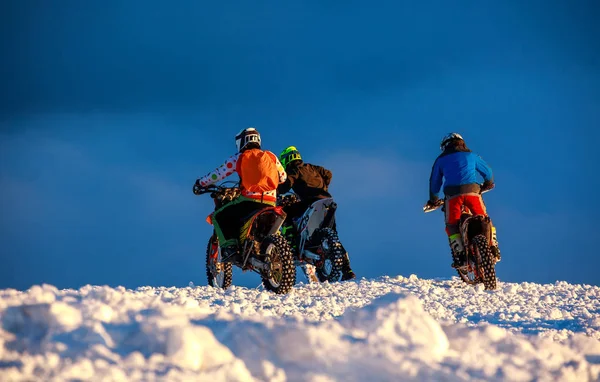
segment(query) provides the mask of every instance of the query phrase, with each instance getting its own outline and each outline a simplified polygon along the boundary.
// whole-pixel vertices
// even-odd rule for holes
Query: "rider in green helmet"
[[[287,179],[277,187],[278,194],[283,194],[293,190],[296,195],[300,198],[299,202],[285,208],[288,217],[286,224],[291,226],[291,219],[299,217],[306,211],[311,204],[317,200],[332,197],[328,190],[332,175],[331,171],[320,166],[304,162],[299,151],[293,146],[289,146],[280,153],[280,160],[287,174]],[[348,254],[344,249],[345,253],[342,270],[342,281],[357,278],[350,266],[350,262]],[[333,229],[336,230],[335,220]]]

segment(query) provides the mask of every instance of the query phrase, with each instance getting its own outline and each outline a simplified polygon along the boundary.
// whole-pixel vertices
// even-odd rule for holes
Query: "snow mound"
[[[183,288],[139,288],[135,290],[102,286],[86,286],[78,290],[60,290],[48,285],[36,286],[26,291],[0,290],[0,380],[119,380],[282,381],[412,381],[433,380],[456,381],[600,381],[599,301],[600,288],[559,283],[550,285],[500,283],[499,291],[490,292],[465,286],[454,280],[422,280],[412,276],[330,284],[300,285],[289,295],[281,296],[254,289],[234,287],[224,291],[209,287]]]
[[[244,363],[235,357],[229,349],[218,342],[210,329],[200,325],[192,325],[186,316],[185,309],[167,304],[145,309],[127,309],[127,317],[113,317],[113,308],[98,301],[97,297],[112,295],[114,303],[121,299],[112,288],[100,287],[93,290],[92,299],[81,301],[66,298],[72,305],[58,301],[51,303],[28,303],[7,307],[1,312],[3,347],[1,351],[0,380],[42,379],[63,380],[81,379],[86,380],[151,380],[157,377],[174,380],[197,377],[198,373],[208,380],[248,381],[252,378]],[[90,316],[83,320],[82,311],[87,311]],[[24,301],[31,300],[32,295],[25,295]],[[33,289],[33,296],[37,295],[37,289]],[[54,287],[43,286],[48,290]]]
[[[422,359],[430,359],[438,361],[446,354],[449,346],[448,340],[439,323],[435,321],[432,317],[424,312],[421,302],[414,296],[405,294],[391,293],[378,298],[370,305],[356,311],[347,313],[341,320],[342,324],[364,340],[373,347],[390,346],[397,351]]]

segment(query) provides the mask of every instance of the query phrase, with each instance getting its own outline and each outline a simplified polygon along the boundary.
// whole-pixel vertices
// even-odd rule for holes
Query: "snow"
[[[0,381],[40,380],[161,381],[417,381],[600,381],[600,287],[591,285],[515,283],[499,282],[498,291],[489,291],[464,285],[458,280],[427,280],[411,275],[338,283],[300,284],[288,295],[280,296],[258,289],[234,287],[224,291],[210,287],[143,287],[133,290],[103,286],[85,286],[77,290],[61,290],[49,285],[37,285],[26,291],[0,290]]]

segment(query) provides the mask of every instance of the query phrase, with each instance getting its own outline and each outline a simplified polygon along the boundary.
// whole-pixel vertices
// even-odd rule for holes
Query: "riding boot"
[[[304,263],[300,265],[300,266],[307,279],[309,283],[319,283],[319,280],[317,276],[316,277],[315,266],[313,265]]]
[[[497,263],[501,260],[501,256],[497,239],[496,228],[495,226],[492,226],[492,237],[491,250],[496,260]]]
[[[463,268],[466,264],[466,256],[464,246],[462,240],[461,234],[454,234],[449,237],[449,244],[451,248],[452,256],[453,260],[452,267],[458,269]]]

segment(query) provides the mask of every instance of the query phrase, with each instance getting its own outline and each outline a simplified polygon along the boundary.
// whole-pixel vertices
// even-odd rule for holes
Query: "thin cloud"
[[[335,195],[343,195],[343,199],[356,200],[372,199],[377,195],[386,194],[401,197],[420,195],[427,196],[427,181],[429,176],[430,166],[422,163],[405,159],[392,152],[379,152],[375,155],[357,151],[337,151],[331,154],[323,156],[323,160],[318,163],[331,170],[333,174],[331,188]],[[373,152],[378,152],[377,148],[369,148]]]

